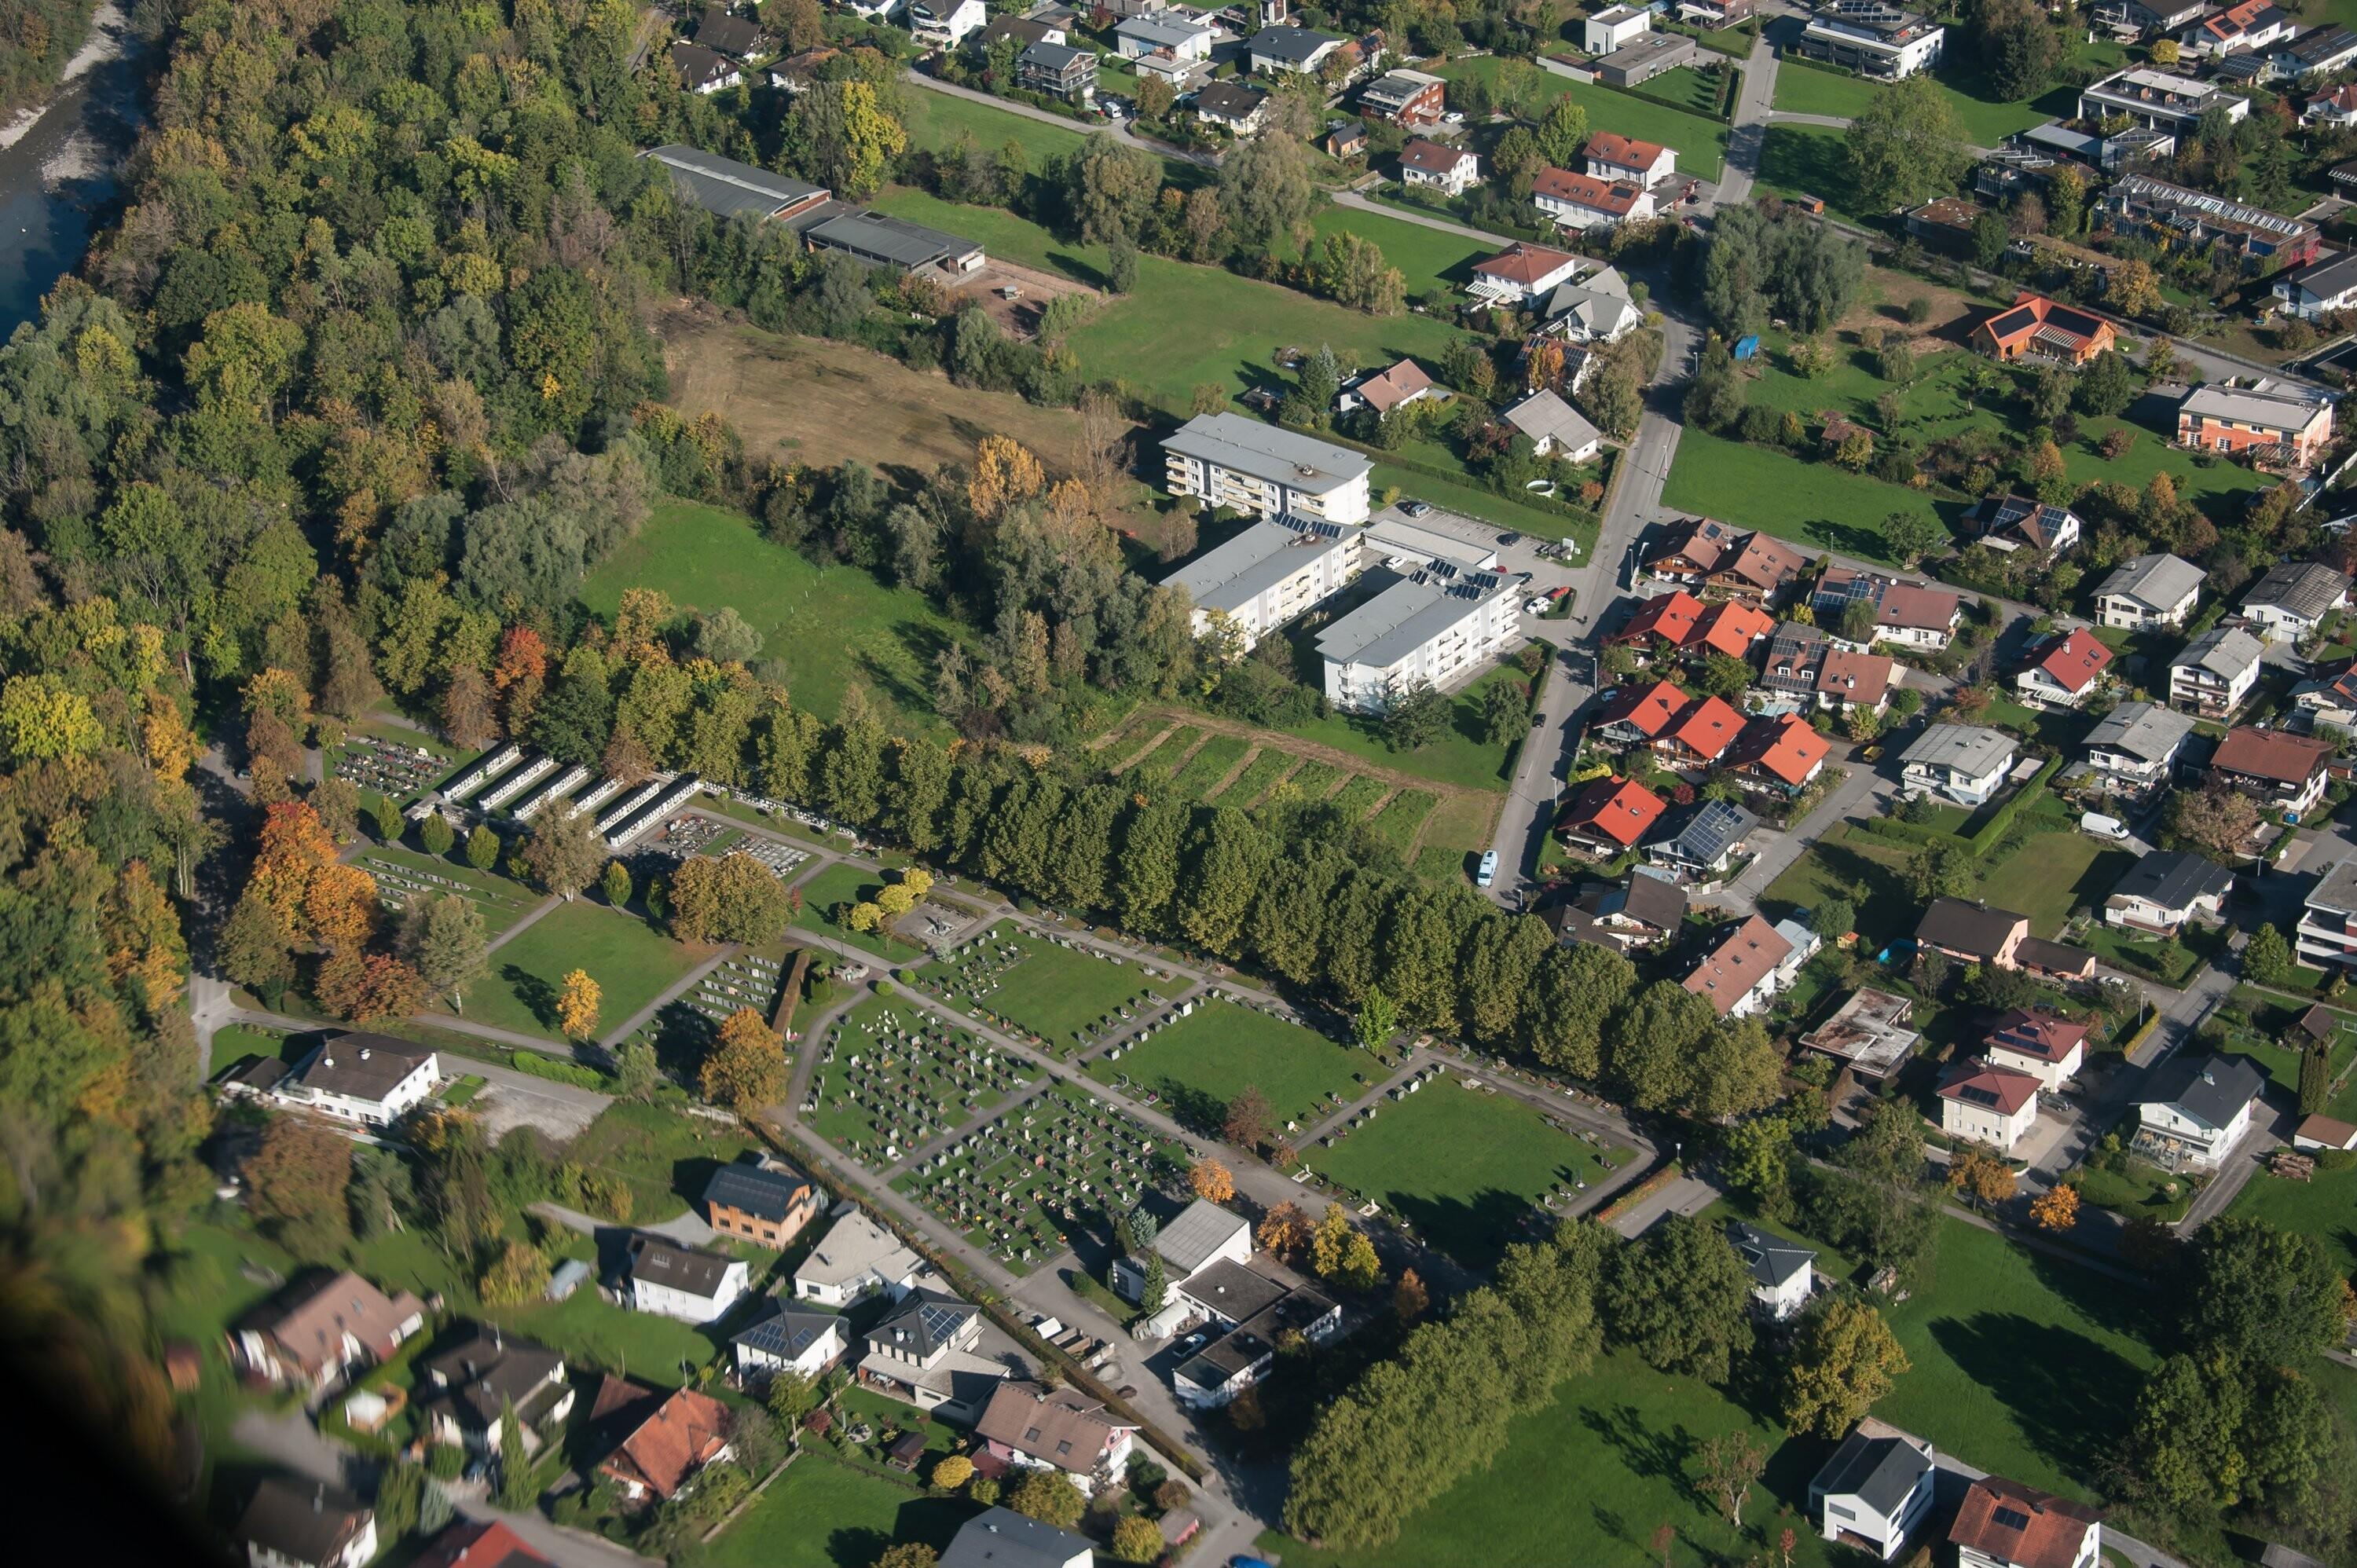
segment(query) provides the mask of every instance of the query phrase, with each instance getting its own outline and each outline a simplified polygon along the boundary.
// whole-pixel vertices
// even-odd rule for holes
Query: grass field
[[[1228,1103],[1247,1086],[1257,1086],[1280,1122],[1297,1119],[1305,1128],[1339,1108],[1329,1097],[1339,1093],[1346,1102],[1364,1088],[1355,1080],[1373,1059],[1301,1026],[1232,1004],[1207,1001],[1192,1014],[1126,1049],[1117,1062],[1098,1058],[1088,1070],[1103,1083],[1124,1077],[1161,1093],[1166,1112],[1195,1128],[1216,1129],[1222,1122]]]
[[[910,84],[900,92],[906,106],[903,124],[912,146],[940,151],[955,146],[963,134],[971,134],[979,146],[995,153],[1012,139],[1023,147],[1028,166],[1035,172],[1049,160],[1078,149],[1087,132],[1076,122],[1070,130],[1003,109]]]
[[[1979,897],[1990,904],[2029,916],[2034,935],[2052,939],[2075,908],[2098,908],[2137,857],[2134,852],[2106,847],[2091,835],[2069,830],[2030,836],[2019,850],[1992,868],[1983,878]]]
[[[1772,107],[1781,111],[1857,118],[1883,90],[1882,86],[1850,73],[1821,69],[1787,59],[1779,68]],[[1937,78],[1943,92],[1957,113],[1969,144],[1992,147],[2012,134],[2050,118],[2031,104],[1990,102],[1964,90],[1951,74]]]
[[[1768,126],[1761,143],[1759,184],[1788,197],[1812,195],[1822,198],[1835,215],[1863,223],[1881,215],[1861,204],[1848,162],[1843,132],[1829,128],[1785,124]]]
[[[1910,853],[1907,845],[1871,837],[1844,825],[1820,839],[1774,879],[1760,899],[1763,912],[1780,918],[1837,897],[1849,899],[1857,907],[1857,927],[1869,952],[1892,940],[1911,935],[1921,917],[1921,906],[1903,883],[1901,874]]]
[[[1304,761],[1284,782],[1284,788],[1301,799],[1308,800],[1323,800],[1331,794],[1339,782],[1350,776],[1335,765],[1321,760],[1310,759]]]
[[[1368,824],[1379,836],[1405,854],[1415,838],[1416,832],[1437,803],[1437,798],[1426,790],[1403,789],[1383,805]]]
[[[1347,819],[1354,822],[1365,820],[1380,800],[1392,787],[1379,779],[1360,776],[1351,779],[1332,799],[1333,804]]]
[[[598,1034],[615,1028],[698,962],[699,952],[668,938],[643,920],[584,900],[559,907],[490,955],[488,972],[465,997],[464,1015],[474,1021],[558,1039],[554,1006],[564,976],[576,968],[586,971],[602,988]]]
[[[1576,101],[1586,110],[1591,130],[1610,132],[1663,144],[1677,150],[1679,172],[1717,179],[1722,169],[1728,129],[1719,122],[1657,102],[1605,87],[1549,76],[1546,87]],[[1456,60],[1439,68],[1436,73],[1453,81],[1475,75],[1494,78],[1499,63],[1497,57],[1487,56]]]
[[[1332,1147],[1305,1152],[1309,1164],[1329,1180],[1377,1201],[1415,1228],[1426,1240],[1470,1267],[1487,1267],[1511,1241],[1524,1238],[1543,1212],[1534,1206],[1552,1190],[1594,1181],[1630,1157],[1626,1149],[1603,1150],[1551,1125],[1535,1107],[1503,1094],[1467,1089],[1464,1077],[1452,1071],[1398,1101],[1382,1101],[1375,1119],[1337,1138]]]
[[[1527,682],[1519,667],[1509,664],[1490,671],[1448,699],[1448,723],[1437,738],[1415,751],[1393,751],[1385,746],[1379,726],[1371,720],[1338,713],[1281,733],[1343,751],[1379,767],[1440,783],[1483,790],[1497,790],[1507,778],[1517,736],[1503,745],[1488,740],[1481,728],[1480,703],[1487,688],[1501,682]]]
[[[979,1006],[1062,1051],[1076,1047],[1082,1031],[1123,1006],[1148,996],[1168,998],[1188,989],[1184,980],[1147,978],[1138,965],[1059,946],[1004,922],[963,946],[959,954],[920,969],[917,979],[945,988],[940,999],[960,1012]]]
[[[901,723],[921,731],[937,728],[930,691],[933,663],[940,651],[961,638],[961,630],[918,593],[887,587],[856,566],[823,566],[759,538],[750,521],[716,507],[666,498],[636,536],[590,575],[580,595],[583,603],[600,615],[613,615],[624,589],[640,585],[663,591],[680,608],[709,613],[731,605],[764,639],[763,654],[784,662],[795,703],[831,719],[845,689],[856,680],[897,711]]]
[[[827,936],[897,964],[921,957],[921,950],[898,939],[876,933],[857,933],[837,923],[833,915],[839,906],[873,898],[884,885],[881,877],[859,866],[839,864],[827,868],[800,886],[803,905],[791,923],[794,928]]]
[[[208,1079],[219,1076],[224,1069],[250,1058],[283,1058],[290,1055],[286,1036],[245,1026],[231,1025],[216,1029],[211,1040],[207,1075]]]
[[[619,1178],[634,1191],[633,1223],[662,1221],[685,1212],[701,1196],[714,1171],[758,1145],[733,1127],[651,1104],[618,1101],[608,1107],[566,1149],[567,1160]]]
[[[1268,746],[1262,746],[1240,773],[1211,799],[1222,804],[1248,808],[1297,765],[1298,759],[1292,754]]]
[[[1706,119],[1715,118],[1720,91],[1715,81],[1695,67],[1681,66],[1651,79],[1633,90],[1642,96]]]
[[[2318,1171],[2311,1181],[2298,1182],[2263,1173],[2254,1176],[2230,1207],[2229,1212],[2236,1217],[2264,1219],[2286,1230],[2312,1236],[2324,1245],[2337,1273],[2345,1276],[2357,1273],[2357,1171]]]
[[[1379,245],[1387,263],[1404,272],[1409,295],[1460,288],[1471,280],[1473,264],[1493,253],[1496,248],[1479,241],[1356,209],[1328,205],[1312,219],[1315,239],[1320,242],[1338,232],[1351,232]]]
[[[1436,506],[1539,538],[1573,541],[1583,559],[1593,553],[1599,526],[1587,513],[1575,516],[1536,510],[1467,481],[1459,483],[1440,480],[1426,473],[1377,459],[1371,472],[1371,483],[1377,494],[1395,487],[1404,497],[1426,500]]]
[[[1682,436],[1663,497],[1664,506],[1706,516],[1733,518],[1793,542],[1894,565],[1899,564],[1881,531],[1882,519],[1896,511],[1913,511],[1950,526],[1939,508],[1922,494],[1819,462],[1807,462],[1787,452],[1748,446],[1689,427]],[[1961,502],[1947,510],[1961,512]]]
[[[868,1568],[888,1545],[911,1541],[944,1551],[964,1520],[976,1511],[973,1504],[957,1498],[931,1496],[915,1485],[864,1471],[833,1459],[814,1446],[792,1463],[702,1554],[717,1568]]]
[[[1211,735],[1206,738],[1171,776],[1171,784],[1182,793],[1198,800],[1208,798],[1248,752],[1251,744],[1243,738],[1225,735]]]

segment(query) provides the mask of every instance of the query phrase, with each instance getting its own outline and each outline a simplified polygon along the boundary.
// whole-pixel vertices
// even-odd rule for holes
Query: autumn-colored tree
[[[427,997],[425,983],[414,967],[387,954],[365,954],[347,947],[331,952],[320,964],[314,989],[320,1004],[335,1016],[363,1027],[407,1016],[422,1009]]]
[[[1872,463],[1876,446],[1871,434],[1863,430],[1852,430],[1841,439],[1835,450],[1835,461],[1853,473],[1861,473]]]
[[[597,878],[608,854],[604,837],[596,831],[593,812],[571,814],[554,810],[540,815],[522,854],[533,878],[545,890],[569,901]]]
[[[1235,1187],[1232,1175],[1228,1168],[1217,1161],[1206,1158],[1196,1162],[1189,1169],[1189,1177],[1190,1188],[1198,1198],[1215,1204],[1225,1204],[1235,1197]]]
[[[1947,1176],[1949,1187],[1986,1207],[2012,1198],[2016,1189],[2016,1173],[2001,1157],[1983,1146],[1965,1144],[1952,1152]]]
[[[1371,1289],[1381,1281],[1381,1264],[1370,1240],[1354,1224],[1340,1203],[1329,1205],[1310,1233],[1311,1263],[1318,1277],[1361,1290]]]
[[[2033,1220],[2043,1229],[2058,1232],[2070,1230],[2075,1223],[2081,1197],[2076,1187],[2059,1183],[2030,1203],[2030,1213]]]
[[[482,672],[471,666],[462,666],[454,672],[444,696],[442,714],[444,731],[454,745],[472,749],[488,746],[500,737],[499,722],[491,691]]]
[[[1788,1426],[1830,1438],[1850,1429],[1910,1367],[1909,1359],[1878,1310],[1860,1296],[1847,1295],[1823,1301],[1803,1319],[1794,1337],[1788,1362],[1782,1412]]]
[[[563,977],[556,1005],[557,1018],[561,1031],[567,1038],[580,1040],[589,1039],[595,1033],[602,999],[599,984],[583,970],[575,969]]]
[[[1019,443],[1007,436],[994,435],[984,437],[978,445],[974,474],[968,487],[968,503],[978,519],[992,522],[1010,506],[1039,494],[1046,486],[1046,476],[1038,457]]]
[[[258,1147],[243,1169],[250,1209],[271,1233],[304,1241],[307,1254],[318,1242],[339,1242],[350,1230],[346,1196],[350,1178],[353,1145],[332,1129],[302,1114],[282,1113],[270,1117]]]
[[[547,1268],[539,1252],[521,1240],[509,1240],[500,1255],[478,1279],[477,1291],[479,1300],[488,1306],[520,1305],[538,1295],[547,1278]]]
[[[1283,1262],[1290,1262],[1301,1256],[1309,1244],[1312,1227],[1306,1213],[1297,1203],[1286,1199],[1266,1212],[1256,1230],[1256,1240],[1260,1247]]]
[[[768,1026],[758,1011],[748,1007],[737,1009],[721,1026],[716,1044],[702,1065],[699,1080],[705,1099],[745,1114],[775,1102],[785,1088],[786,1066],[780,1037]]]
[[[1394,1315],[1403,1326],[1409,1326],[1421,1320],[1429,1309],[1429,1294],[1416,1272],[1412,1268],[1404,1271],[1394,1287],[1393,1304]]]
[[[271,805],[265,812],[259,849],[248,882],[248,892],[261,898],[292,936],[300,940],[311,930],[305,903],[312,882],[323,867],[336,864],[337,856],[332,839],[308,803],[284,801]]]
[[[1247,1083],[1227,1105],[1222,1135],[1228,1144],[1250,1151],[1256,1150],[1275,1137],[1278,1130],[1274,1112],[1265,1097],[1256,1085]]]
[[[964,1485],[974,1475],[974,1467],[971,1460],[963,1455],[949,1454],[935,1463],[931,1477],[932,1486],[952,1492]]]
[[[1701,1472],[1698,1482],[1702,1491],[1724,1511],[1730,1525],[1739,1526],[1741,1509],[1750,1490],[1765,1472],[1768,1452],[1745,1429],[1738,1428],[1706,1441],[1700,1448]]]
[[[661,634],[674,614],[674,607],[668,596],[659,589],[640,586],[624,589],[618,604],[611,648],[616,658],[626,662],[641,662],[657,657],[669,660]]]
[[[358,865],[333,860],[316,869],[306,890],[303,911],[307,929],[321,944],[336,950],[364,945],[376,931],[380,914],[379,889],[372,875]]]

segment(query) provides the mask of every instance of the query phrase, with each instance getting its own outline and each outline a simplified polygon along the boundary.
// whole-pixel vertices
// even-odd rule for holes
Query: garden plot
[[[893,1184],[1018,1274],[1065,1251],[1074,1223],[1095,1223],[1129,1210],[1148,1188],[1176,1176],[1180,1164],[1156,1132],[1077,1087],[1062,1083],[924,1160]]]
[[[692,1006],[710,1019],[721,1022],[741,1008],[751,1008],[767,1019],[775,1006],[783,972],[778,960],[757,954],[742,954],[726,961],[704,975],[690,997]]]
[[[349,737],[335,757],[333,773],[363,789],[374,789],[403,802],[422,793],[448,770],[449,763],[445,757],[422,746],[384,740],[371,736],[357,735]]]
[[[903,1001],[878,998],[857,1006],[834,1023],[821,1044],[818,1066],[800,1111],[816,1133],[854,1159],[877,1170],[888,1167],[1028,1086],[1033,1070],[1029,1065]]]
[[[376,881],[381,900],[388,910],[401,911],[414,899],[456,893],[474,902],[482,917],[487,935],[496,936],[515,923],[531,907],[533,900],[513,884],[497,884],[447,862],[395,846],[368,848],[358,857],[361,865]]]
[[[1189,983],[1147,965],[1059,937],[1039,937],[1003,921],[918,972],[914,984],[946,1005],[1033,1041],[1057,1055],[1071,1055],[1160,1012],[1169,1000],[1189,989]]]

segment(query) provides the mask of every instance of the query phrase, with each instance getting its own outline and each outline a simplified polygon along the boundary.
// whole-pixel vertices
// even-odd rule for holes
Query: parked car
[[[1500,861],[1499,851],[1493,849],[1484,853],[1480,863],[1477,876],[1477,886],[1485,888],[1493,885]]]
[[[1402,513],[1412,518],[1421,518],[1430,513],[1433,509],[1430,503],[1415,499],[1406,499],[1400,503]]]
[[[1520,542],[1522,536],[1518,532],[1506,532],[1498,537],[1497,543],[1501,547],[1511,546]]]

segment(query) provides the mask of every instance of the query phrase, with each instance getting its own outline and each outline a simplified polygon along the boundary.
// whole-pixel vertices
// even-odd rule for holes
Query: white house
[[[2083,628],[2071,632],[2067,637],[2052,639],[2036,652],[2036,660],[2016,676],[2017,691],[2026,703],[2047,708],[2076,708],[2083,705],[2094,691],[2114,655],[2090,630]]]
[[[1348,41],[1340,36],[1284,25],[1264,27],[1251,37],[1247,48],[1252,70],[1265,74],[1291,74],[1316,73],[1329,57]]]
[[[1604,8],[1585,18],[1582,23],[1582,47],[1588,54],[1601,56],[1618,49],[1651,29],[1652,13],[1646,6],[1622,4]]]
[[[996,1506],[966,1520],[938,1560],[937,1568],[1090,1568],[1095,1558],[1091,1540]]]
[[[795,1298],[838,1309],[873,1292],[885,1292],[896,1302],[908,1293],[924,1268],[921,1260],[890,1231],[863,1211],[854,1210],[836,1222],[793,1271]]]
[[[1511,306],[1548,294],[1571,279],[1582,264],[1581,258],[1570,252],[1516,242],[1496,255],[1476,263],[1468,292],[1480,302]]]
[[[2059,1092],[2083,1067],[2088,1026],[2041,1010],[2012,1009],[1996,1019],[1984,1045],[1985,1058],[1990,1065],[2034,1077],[2045,1091]]]
[[[2139,1125],[2135,1145],[2169,1168],[2215,1169],[2250,1127],[2253,1111],[2264,1087],[2265,1078],[2247,1058],[2239,1056],[2194,1058],[2178,1056],[2151,1073],[2137,1106]]]
[[[1681,983],[1684,989],[1704,998],[1721,1017],[1745,1017],[1764,1008],[1790,975],[1785,963],[1797,950],[1781,925],[1773,927],[1755,914],[1724,929]]]
[[[449,1344],[420,1360],[413,1407],[422,1412],[430,1439],[480,1454],[497,1451],[504,1412],[511,1408],[518,1417],[519,1434],[528,1453],[538,1453],[548,1433],[560,1430],[576,1402],[562,1353],[490,1324],[471,1324]]]
[[[2201,718],[2223,719],[2239,707],[2255,685],[2264,655],[2264,645],[2258,638],[2237,627],[2218,626],[2196,638],[2169,661],[2169,698],[2171,706]]]
[[[743,1259],[684,1248],[655,1235],[639,1234],[629,1241],[629,1273],[632,1308],[694,1323],[709,1323],[724,1316],[748,1287],[748,1266]]]
[[[1597,456],[1601,446],[1601,433],[1579,413],[1551,389],[1542,388],[1502,408],[1500,418],[1533,441],[1534,452],[1541,456],[1554,456],[1577,464]]]
[[[2315,886],[2308,893],[2296,931],[2296,950],[2300,961],[2319,967],[2357,965],[2357,858],[2344,858],[2324,868]]]
[[[1476,570],[1443,558],[1401,571],[1379,568],[1390,585],[1318,633],[1316,646],[1324,666],[1324,690],[1329,705],[1341,712],[1379,713],[1418,686],[1444,690],[1469,677],[1509,648],[1519,635],[1519,598],[1524,579],[1491,570]]]
[[[1401,177],[1405,186],[1435,188],[1454,199],[1479,179],[1479,157],[1469,150],[1420,138],[1406,143],[1399,156]]]
[[[1135,59],[1167,48],[1178,61],[1198,61],[1209,59],[1217,31],[1207,23],[1177,10],[1142,13],[1124,18],[1114,27],[1115,48],[1123,59]]]
[[[1559,282],[1545,300],[1544,331],[1575,344],[1610,343],[1643,324],[1644,313],[1631,295],[1625,276],[1609,266],[1587,276]]]
[[[2357,252],[2348,252],[2277,276],[2272,287],[2278,312],[2311,320],[2357,307]],[[2335,128],[2357,124],[2357,82],[2339,89],[2331,102],[2348,102],[2348,118],[2332,121]]]
[[[331,1035],[278,1082],[272,1093],[281,1103],[371,1126],[387,1126],[424,1101],[439,1081],[437,1055],[432,1048],[393,1036],[360,1032]]]
[[[757,1380],[785,1371],[813,1380],[844,1357],[850,1344],[845,1318],[835,1315],[795,1310],[778,1296],[767,1297],[762,1315],[733,1336],[732,1344],[737,1372]]]
[[[1341,1306],[1313,1286],[1293,1287],[1232,1261],[1222,1260],[1202,1270],[1174,1294],[1176,1299],[1221,1331],[1179,1364],[1172,1373],[1172,1392],[1181,1404],[1195,1410],[1222,1408],[1263,1380],[1273,1368],[1278,1346],[1295,1333],[1313,1344],[1328,1341],[1340,1329]]]
[[[2126,792],[2139,793],[2166,781],[2196,724],[2191,716],[2151,702],[2125,702],[2116,707],[2090,731],[2084,744],[2086,760],[2094,770]]]
[[[1986,1144],[2009,1155],[2035,1122],[2040,1079],[2028,1073],[1984,1063],[1965,1064],[1954,1071],[1937,1091],[1942,1106],[1942,1130],[1951,1137]]]
[[[1970,1483],[1947,1537],[1955,1549],[1958,1568],[2094,1568],[2102,1562],[2101,1520],[2083,1506],[1992,1475]]]
[[[1137,1428],[1082,1391],[1069,1387],[1053,1389],[1029,1381],[1008,1380],[999,1385],[974,1427],[991,1456],[1014,1468],[1048,1470],[1063,1475],[1085,1498],[1122,1478]]]
[[[2101,585],[2096,597],[2097,622],[2102,626],[2134,630],[2150,630],[2181,627],[2192,610],[2204,577],[2201,568],[2171,554],[2156,553],[2140,556],[2120,565]]]
[[[2240,3],[2216,12],[2185,28],[2179,38],[2184,52],[2222,59],[2233,54],[2264,52],[2270,45],[2292,36],[2298,27],[2291,18],[2271,0],[2240,0]]]
[[[1932,1444],[1870,1416],[1861,1420],[1811,1483],[1808,1512],[1826,1541],[1842,1541],[1870,1552],[1886,1563],[1896,1559],[1910,1537],[1925,1523],[1936,1497],[1936,1468]]]
[[[2316,634],[2328,616],[2347,603],[2351,579],[2337,569],[2319,562],[2287,562],[2271,568],[2246,596],[2241,607],[2242,617],[2269,643],[2296,643]]]
[[[377,1536],[372,1510],[356,1497],[323,1483],[274,1477],[265,1477],[238,1525],[232,1539],[244,1546],[252,1568],[361,1568],[376,1554]]]
[[[1172,495],[1195,495],[1211,506],[1348,525],[1365,523],[1371,512],[1368,478],[1372,461],[1357,452],[1230,413],[1198,415],[1164,440],[1166,489]]]
[[[1889,5],[1876,10],[1822,11],[1811,17],[1798,40],[1803,54],[1854,70],[1871,80],[1898,81],[1940,63],[1944,48],[1944,27],[1925,18]]]
[[[985,0],[910,0],[909,27],[918,42],[931,48],[954,49],[970,35],[984,27],[989,18]]]
[[[1540,171],[1534,180],[1533,200],[1539,211],[1564,228],[1581,230],[1649,219],[1655,215],[1655,202],[1650,191],[1631,182],[1612,180],[1550,166]]]
[[[978,1416],[1008,1374],[1006,1365],[980,1352],[982,1309],[920,1283],[879,1323],[866,1331],[866,1351],[857,1369],[860,1380],[949,1420],[969,1424]]]
[[[1227,1261],[1241,1264],[1250,1261],[1254,1249],[1251,1227],[1246,1219],[1207,1200],[1195,1199],[1155,1233],[1151,1250],[1163,1260],[1166,1285],[1174,1289],[1217,1262]],[[1142,1259],[1125,1255],[1112,1262],[1108,1279],[1115,1293],[1133,1303],[1142,1298],[1146,1282],[1146,1262]]]
[[[2233,875],[2225,867],[2203,856],[2181,852],[2162,852],[2143,855],[2126,872],[2106,900],[2104,910],[2104,923],[2147,934],[2173,935],[2196,918],[2216,920],[2222,917],[2224,898],[2233,887]]]
[[[2012,767],[2018,752],[2017,742],[2002,732],[1978,726],[1933,723],[1902,754],[1902,787],[1907,796],[1941,795],[1961,805],[1978,806],[1994,797]]]
[[[1586,173],[1601,178],[1650,188],[1674,176],[1677,153],[1668,146],[1601,131],[1591,136],[1583,150]]]
[[[1726,1226],[1726,1237],[1750,1273],[1755,1310],[1773,1321],[1788,1320],[1804,1306],[1813,1288],[1815,1252],[1742,1221],[1730,1219]]]

